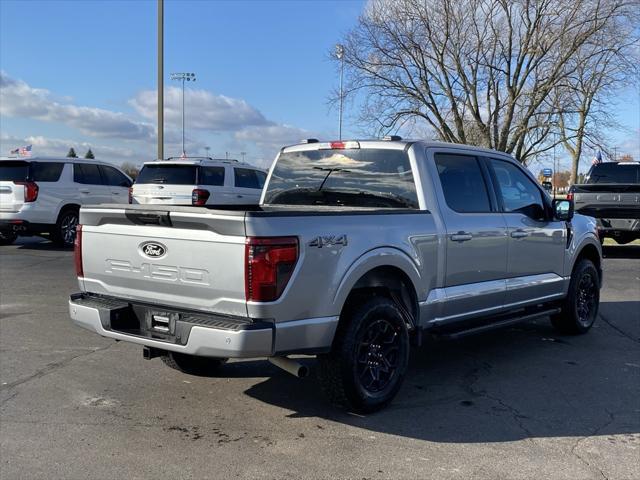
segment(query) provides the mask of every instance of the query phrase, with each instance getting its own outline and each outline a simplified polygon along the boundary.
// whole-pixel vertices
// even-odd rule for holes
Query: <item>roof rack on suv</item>
[[[208,160],[222,162],[238,162],[238,160],[236,159],[216,159],[211,157],[195,156],[189,156],[185,157],[169,157],[163,160],[165,161],[182,160]]]
[[[387,141],[401,141],[402,139],[402,137],[397,135],[387,135],[382,138],[382,140]]]

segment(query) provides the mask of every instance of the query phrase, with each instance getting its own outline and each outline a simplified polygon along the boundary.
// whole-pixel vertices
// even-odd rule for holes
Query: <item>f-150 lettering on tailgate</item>
[[[135,265],[131,262],[126,260],[107,259],[105,273],[115,275],[127,275],[135,278],[138,277],[161,281],[207,286],[210,285],[209,278],[209,273],[207,270],[188,267],[142,263],[139,265]]]

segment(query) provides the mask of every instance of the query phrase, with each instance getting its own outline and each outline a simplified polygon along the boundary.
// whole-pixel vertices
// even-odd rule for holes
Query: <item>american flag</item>
[[[10,151],[11,154],[17,154],[20,156],[30,156],[31,154],[32,149],[32,145],[26,145],[28,146],[23,146],[16,149]]]
[[[602,163],[602,159],[601,152],[599,149],[595,157],[592,162],[592,165],[596,165]]]

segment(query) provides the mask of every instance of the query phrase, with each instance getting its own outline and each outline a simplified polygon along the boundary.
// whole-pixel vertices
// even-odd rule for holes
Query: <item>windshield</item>
[[[319,205],[389,208],[418,208],[418,201],[413,177],[407,153],[402,150],[380,149],[348,149],[346,150],[314,150],[282,153],[278,159],[272,174],[264,200],[264,204]]]
[[[29,163],[22,161],[0,161],[0,181],[24,181],[28,179],[29,173]]]
[[[138,184],[153,184],[190,185],[196,185],[196,165],[162,165],[144,165],[135,183]]]
[[[592,167],[587,183],[589,184],[604,183],[622,183],[629,184],[640,183],[640,164],[628,164],[606,163],[602,163]]]

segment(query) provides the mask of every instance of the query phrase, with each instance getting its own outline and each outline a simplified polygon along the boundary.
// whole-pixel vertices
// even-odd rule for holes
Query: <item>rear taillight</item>
[[[14,182],[14,184],[19,185],[24,185],[24,202],[33,202],[37,200],[39,189],[38,185],[32,181],[28,181],[24,182]]]
[[[133,187],[129,187],[128,192],[128,203],[131,204],[133,203]]]
[[[298,258],[298,239],[294,237],[248,237],[246,241],[245,254],[245,295],[247,301],[264,302],[274,301],[279,298],[289,282]]]
[[[567,200],[573,201],[574,199],[574,193],[571,191],[569,191],[566,196]]]
[[[192,192],[192,205],[201,206],[205,205],[210,196],[210,191],[203,189],[194,189]]]
[[[82,250],[82,225],[78,224],[76,227],[76,234],[74,242],[74,259],[76,274],[79,277],[83,277]]]

